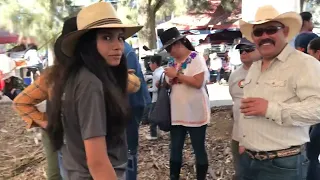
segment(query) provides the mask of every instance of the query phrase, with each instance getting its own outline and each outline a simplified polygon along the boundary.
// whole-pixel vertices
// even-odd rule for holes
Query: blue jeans
[[[139,125],[144,111],[144,107],[136,107],[132,108],[132,117],[128,124],[126,131],[127,135],[128,153],[128,162],[126,176],[126,180],[136,180],[137,178],[137,158],[138,152],[139,132]]]
[[[62,179],[63,180],[65,179],[65,174],[66,174],[64,169],[63,166],[63,160],[62,162],[63,158],[62,153],[59,149],[58,154],[58,164],[59,162],[60,175]]]
[[[241,167],[241,180],[305,180],[307,176],[307,171],[309,163],[305,151],[300,154],[293,156],[272,159],[270,160],[264,160],[262,161],[253,159],[245,152],[241,155],[240,159]]]
[[[320,124],[317,124],[312,127],[310,134],[310,141],[311,142],[307,143],[307,154],[309,161],[310,159],[310,164],[308,170],[308,175],[307,180],[320,180],[320,166],[318,158],[320,154]]]
[[[3,94],[7,96],[12,100],[14,100],[16,96],[18,96],[22,91],[20,89],[16,89],[13,93],[12,95],[11,92],[6,92]]]

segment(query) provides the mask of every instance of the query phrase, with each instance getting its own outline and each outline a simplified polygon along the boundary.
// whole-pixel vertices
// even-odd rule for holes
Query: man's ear
[[[320,62],[320,50],[317,50],[316,52],[316,56],[317,60],[319,60]]]
[[[301,47],[296,47],[297,50],[303,52],[305,51],[305,49]]]
[[[283,30],[285,37],[287,37],[289,33],[290,30],[289,27],[284,27]]]

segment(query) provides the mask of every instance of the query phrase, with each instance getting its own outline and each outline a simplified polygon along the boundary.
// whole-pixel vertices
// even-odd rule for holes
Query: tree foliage
[[[71,6],[71,0],[27,0],[29,1],[21,0],[3,0],[4,2],[0,7],[0,27],[7,30],[20,34],[20,35],[35,38],[39,45],[43,45],[49,42],[48,45],[52,45],[53,39],[58,35],[61,30],[63,20],[67,17],[74,14],[79,10]]]

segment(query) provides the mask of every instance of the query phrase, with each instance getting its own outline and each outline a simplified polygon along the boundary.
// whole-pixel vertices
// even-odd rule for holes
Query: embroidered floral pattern
[[[173,67],[179,72],[179,73],[184,74],[185,70],[187,67],[187,65],[191,63],[194,58],[195,60],[195,58],[198,54],[198,53],[193,51],[193,52],[190,53],[190,54],[187,58],[183,63],[179,63],[175,62],[173,58],[169,60],[168,65],[168,66]],[[175,79],[170,80],[170,82],[173,86],[175,84],[179,84],[182,82],[179,82],[177,78],[173,78]]]

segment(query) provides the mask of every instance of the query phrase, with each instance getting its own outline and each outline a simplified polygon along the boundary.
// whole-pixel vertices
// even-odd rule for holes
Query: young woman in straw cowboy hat
[[[208,159],[205,147],[205,140],[207,124],[209,123],[210,119],[209,99],[205,85],[208,78],[209,74],[204,58],[196,52],[190,41],[183,36],[176,28],[172,28],[163,32],[160,36],[163,46],[161,50],[166,49],[174,59],[174,61],[169,62],[169,67],[165,68],[165,73],[171,87],[170,101],[171,105],[171,113],[172,127],[170,132],[171,142],[170,167],[170,176],[171,180],[178,180],[182,163],[182,152],[187,132],[190,136],[196,159],[197,180],[204,180],[206,177],[208,166]]]
[[[53,79],[52,96],[50,103],[49,121],[47,129],[52,142],[56,149],[61,149],[63,157],[63,164],[67,179],[71,180],[104,179],[112,180],[117,179],[124,179],[127,159],[127,148],[125,134],[125,129],[129,115],[129,108],[127,96],[127,83],[128,75],[125,56],[123,56],[124,46],[124,40],[140,30],[142,26],[134,26],[122,24],[118,17],[114,8],[110,3],[100,2],[91,5],[82,9],[77,16],[77,24],[78,30],[63,37],[60,42],[62,52],[68,57],[59,68],[60,76]]]

